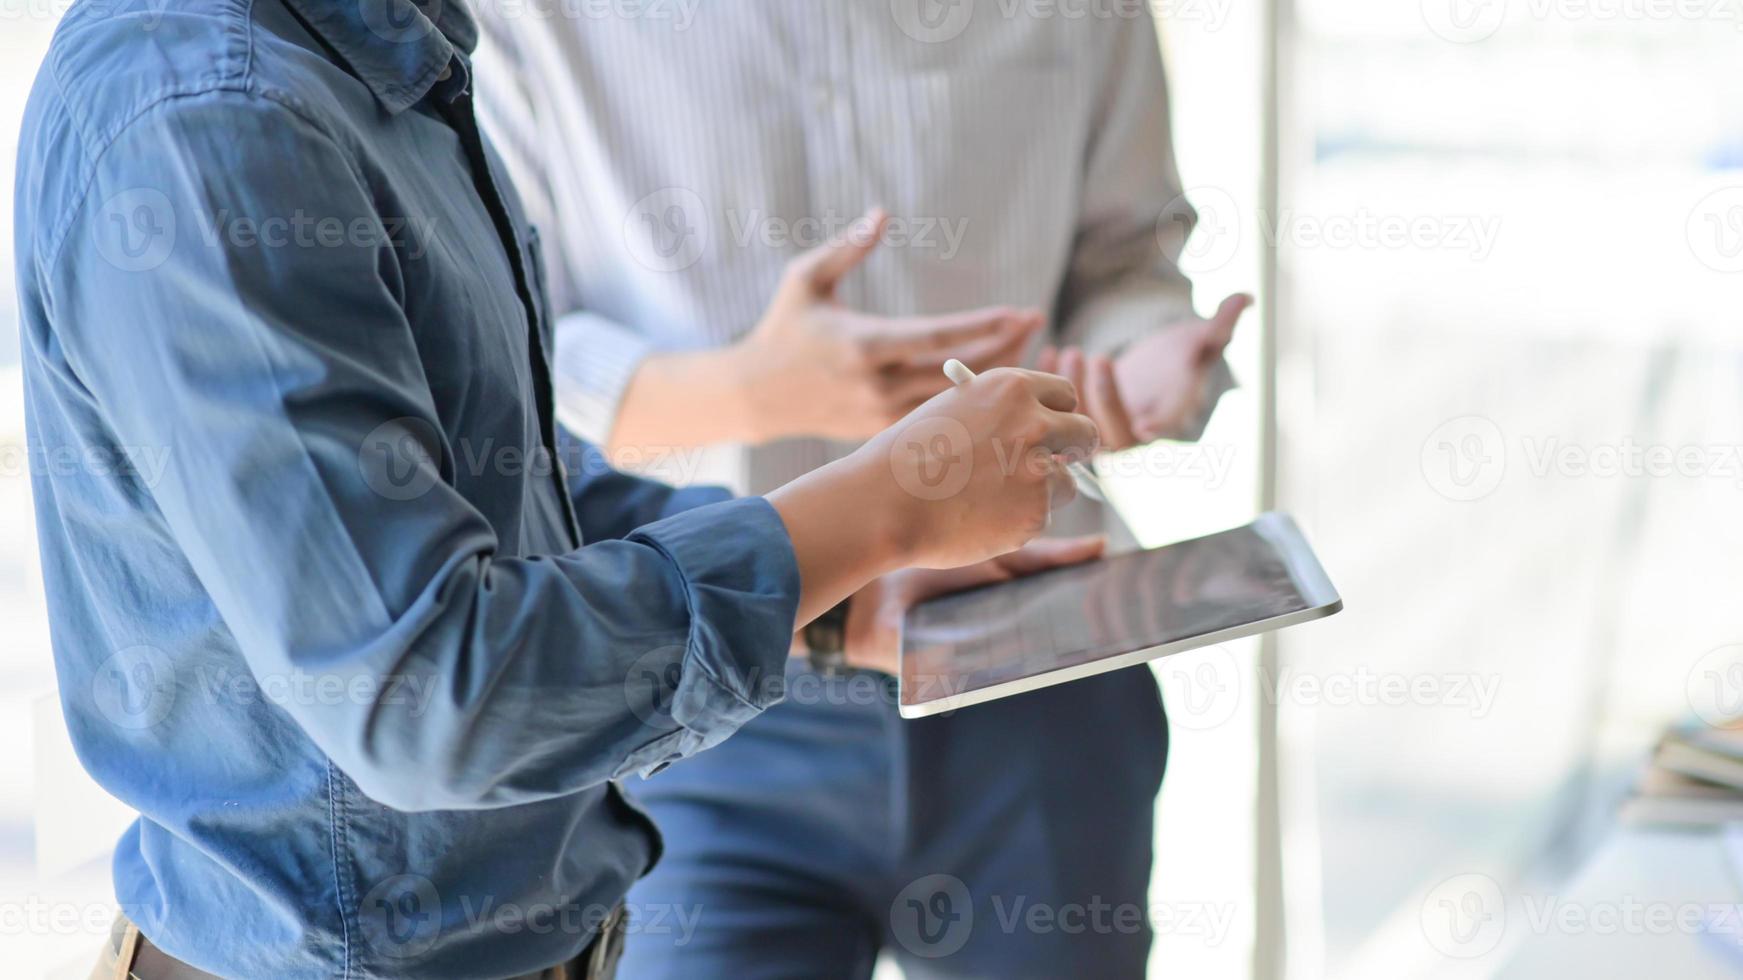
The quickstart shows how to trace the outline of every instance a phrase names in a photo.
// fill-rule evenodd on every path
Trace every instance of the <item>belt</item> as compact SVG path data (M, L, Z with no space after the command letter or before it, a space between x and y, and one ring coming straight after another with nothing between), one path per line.
M110 938L97 965L90 974L90 980L222 980L216 976L180 961L157 948L124 916L118 915L112 927ZM508 980L614 980L623 949L627 920L626 908L620 903L609 915L588 947L574 959L536 972L518 975Z

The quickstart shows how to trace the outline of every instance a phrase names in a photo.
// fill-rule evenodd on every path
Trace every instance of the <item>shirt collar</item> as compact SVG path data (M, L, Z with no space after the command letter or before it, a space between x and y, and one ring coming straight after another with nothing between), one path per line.
M430 92L457 55L470 55L478 42L478 28L464 0L284 0L313 31L340 56L389 113L397 114L419 102Z

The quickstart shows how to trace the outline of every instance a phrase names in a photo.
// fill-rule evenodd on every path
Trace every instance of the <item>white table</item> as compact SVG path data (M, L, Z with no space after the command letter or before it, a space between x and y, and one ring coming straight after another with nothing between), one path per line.
M1680 980L1732 980L1743 976L1743 953L1718 949L1712 937L1664 923L1662 918L1690 907L1736 907L1743 902L1743 886L1726 853L1722 835L1715 831L1675 831L1622 826L1607 840L1580 871L1555 893L1531 896L1536 922L1519 923L1518 910L1510 909L1509 928L1524 926L1524 937L1497 976L1509 980L1541 980L1545 978L1676 978ZM1555 921L1542 914L1546 907L1568 908L1575 926L1543 924Z

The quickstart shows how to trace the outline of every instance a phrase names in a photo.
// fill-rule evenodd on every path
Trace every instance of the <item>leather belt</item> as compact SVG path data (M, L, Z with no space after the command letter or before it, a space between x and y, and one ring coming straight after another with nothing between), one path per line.
M110 938L98 963L90 975L90 980L223 980L218 977L176 959L154 946L130 920L118 915L112 927ZM543 970L513 977L508 980L614 980L623 949L627 920L626 908L620 903L609 915L586 950L572 960Z

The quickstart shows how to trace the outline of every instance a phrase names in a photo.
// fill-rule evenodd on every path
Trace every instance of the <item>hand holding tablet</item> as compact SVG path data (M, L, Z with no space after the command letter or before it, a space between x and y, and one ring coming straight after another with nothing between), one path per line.
M900 714L907 719L926 716L1138 664L1159 657L1329 616L1343 608L1341 599L1296 524L1285 514L1267 513L1248 526L1147 551L1134 552L944 596L917 605L908 612L902 631L900 667Z

